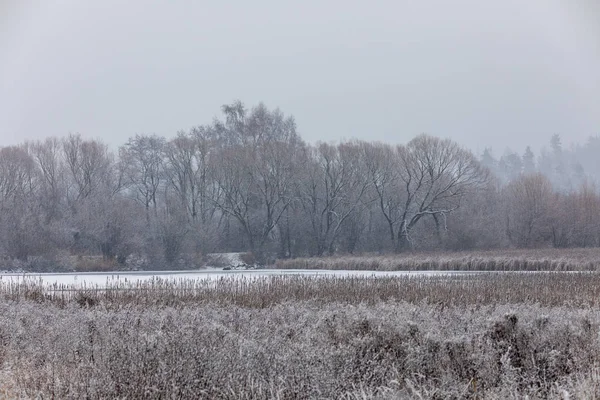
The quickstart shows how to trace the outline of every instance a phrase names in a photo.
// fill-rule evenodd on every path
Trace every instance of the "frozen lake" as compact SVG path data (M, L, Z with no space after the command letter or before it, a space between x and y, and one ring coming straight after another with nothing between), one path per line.
M470 272L450 271L360 271L338 270L280 270L276 269L242 270L224 271L220 269L207 269L192 271L163 271L153 272L149 271L131 272L83 273L0 273L0 282L42 281L45 285L69 285L95 287L104 287L107 283L117 281L134 283L140 281L146 281L158 278L172 280L214 280L224 278L242 278L255 279L272 276L287 276L292 275L334 277L378 277L401 276L437 276L461 274Z

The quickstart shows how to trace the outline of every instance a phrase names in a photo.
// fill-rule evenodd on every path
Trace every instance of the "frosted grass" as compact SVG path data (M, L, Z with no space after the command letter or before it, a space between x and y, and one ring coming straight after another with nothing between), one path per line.
M155 272L147 271L139 272L79 273L0 273L0 280L4 282L19 283L26 281L41 282L45 285L52 286L86 287L103 288L117 283L129 283L133 284L146 282L158 279L176 281L184 280L199 281L213 281L223 279L241 279L258 280L275 276L339 277L384 277L407 276L450 276L458 274L466 274L470 272L458 271L365 271L343 270L315 270L291 269L287 270L273 269L225 271L218 269L205 269L207 270L184 271L163 271Z

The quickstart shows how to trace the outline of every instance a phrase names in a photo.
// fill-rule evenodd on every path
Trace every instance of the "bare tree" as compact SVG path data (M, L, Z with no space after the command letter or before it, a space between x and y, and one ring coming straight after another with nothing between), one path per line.
M397 226L402 215L401 210L404 203L405 205L405 194L401 185L401 166L397 151L389 145L376 143L368 143L364 142L362 145L363 152L362 159L364 160L369 180L373 189L375 199L387 225L391 242L395 246L397 242L396 237Z
M597 188L592 184L584 183L574 195L576 203L566 209L577 214L575 219L577 227L577 245L581 247L587 247L600 246L600 197Z
M0 242L6 252L10 257L25 261L31 255L39 250L40 242L37 228L40 224L39 218L41 217L36 199L36 194L39 187L40 175L33 160L25 146L12 146L0 148L0 230L1 238Z
M346 143L335 146L323 143L314 148L309 149L310 156L308 165L304 167L305 173L301 181L301 190L300 197L304 210L309 216L311 223L311 232L316 244L315 255L321 255L326 251L333 255L335 251L335 243L341 232L343 225L352 214L359 211L366 194L369 182L361 168L360 155L360 145L356 143Z
M398 151L401 162L401 180L406 196L397 233L397 251L406 248L411 243L410 234L413 227L424 217L430 217L434 219L437 226L444 223L445 216L459 208L463 197L480 188L487 182L488 176L487 172L476 159L471 152L463 149L454 142L425 135L421 135L408 143L405 148L399 147Z
M83 140L80 135L69 135L63 142L63 150L65 162L69 173L69 185L67 189L67 194L71 203L79 201L88 197L96 191L103 191L104 195L112 196L121 190L123 186L123 175L114 162L114 158L105 144L94 140Z
M600 226L600 197L596 188L593 184L584 183L578 190L570 193L555 192L552 197L549 213L552 235L552 245L555 247L587 247L600 245L600 231L597 226Z
M529 247L537 245L550 235L550 220L549 220L553 197L554 197L552 186L547 178L541 174L525 175L516 180L506 187L507 201L507 234L512 244L521 247Z
M21 147L14 146L0 148L0 210L11 203L29 197L35 192L39 181L36 167L33 160L26 150Z
M80 135L69 135L62 143L64 160L68 173L66 191L66 196L71 212L69 218L73 240L73 248L93 254L99 250L106 261L111 260L118 256L116 249L121 244L119 240L130 236L121 234L127 226L128 220L119 213L123 210L121 191L124 186L124 172L120 165L116 163L113 155L105 144L95 140L83 140Z
M365 146L365 157L371 181L376 193L379 205L389 227L390 236L396 251L401 251L413 245L410 232L423 217L432 218L438 228L444 225L446 216L458 208L464 196L482 186L487 180L487 172L470 152L461 148L454 142L425 135L420 135L405 146L398 146L393 152L385 146Z
M245 233L251 250L261 257L271 234L292 201L292 189L297 168L296 161L303 145L296 133L296 126L292 117L287 118L278 110L270 111L262 104L254 108L248 113L239 102L222 108L226 116L226 122L217 122L215 127L221 147L216 159L216 181L221 193L218 205L222 212L238 221Z
M133 192L134 198L143 205L148 217L148 213L151 207L156 215L157 207L157 201L159 189L164 180L164 166L163 157L165 145L165 139L154 135L136 135L127 142L120 150L120 160L124 165L124 170L128 186Z
M39 256L102 255L108 262L123 261L134 252L146 257L155 268L176 264L194 265L198 255L214 251L252 251L263 261L276 252L282 257L359 251L380 252L412 249L463 249L514 246L600 246L600 196L592 180L599 140L591 140L584 148L563 149L558 136L553 137L551 150L536 157L528 147L523 157L507 152L498 162L486 148L481 163L469 152L452 141L421 135L400 147L377 143L348 141L337 144L306 145L297 134L294 119L261 104L248 110L240 101L223 107L223 118L178 134L170 140L154 135L136 135L124 143L117 159L106 144L77 135L0 148L0 255L30 262ZM498 176L490 180L488 166ZM529 174L536 169L548 175Z
M165 148L167 163L167 175L172 188L177 192L182 204L189 214L191 221L206 224L211 223L216 213L216 203L219 192L218 187L214 183L214 171L213 162L216 145L213 131L211 127L200 126L192 129L190 133L179 132L176 138L170 141Z
M41 206L45 213L45 221L47 224L51 222L60 219L64 193L64 186L63 165L61 157L61 149L60 140L56 138L49 138L44 141L40 141L33 143L30 147L30 151L34 159L41 174L40 191L40 195L42 199Z

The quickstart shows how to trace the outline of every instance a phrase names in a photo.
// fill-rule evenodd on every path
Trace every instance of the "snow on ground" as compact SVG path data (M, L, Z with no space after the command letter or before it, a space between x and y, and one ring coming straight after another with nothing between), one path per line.
M211 253L207 255L209 265L218 265L234 267L240 265L244 264L241 257L243 253Z

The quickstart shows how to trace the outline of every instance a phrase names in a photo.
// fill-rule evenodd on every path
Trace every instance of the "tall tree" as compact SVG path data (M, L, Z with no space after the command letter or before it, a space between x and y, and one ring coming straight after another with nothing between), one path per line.
M9 257L25 261L32 255L38 252L40 243L39 230L41 215L36 199L36 195L40 181L40 174L36 167L35 162L25 147L15 146L0 148L0 243Z
M528 175L534 173L536 169L535 161L535 157L530 147L531 146L527 146L524 153L522 157L523 171L523 173Z
M546 177L540 174L535 174L522 177L508 185L506 189L507 197L507 234L511 243L519 247L527 247L539 245L550 233L550 220L549 220L553 196L552 185Z
M261 257L272 232L293 200L293 188L297 171L296 163L304 144L297 135L295 122L292 117L285 117L280 110L269 111L262 103L248 112L240 102L222 107L226 117L225 122L217 121L215 127L221 146L220 151L216 159L216 182L221 192L218 205L222 212L237 220L244 231L251 250Z
M369 181L362 167L360 154L361 146L356 143L346 143L335 146L323 143L314 148L310 149L310 162L305 168L305 174L302 180L300 197L304 210L311 220L311 234L315 241L315 255L321 255L326 251L330 254L335 253L335 244L341 232L343 225L353 213L358 212L367 192Z
M124 165L124 170L128 188L130 189L134 198L143 205L148 215L151 207L156 214L157 208L158 196L159 190L165 179L163 158L165 145L165 139L154 135L136 135L127 142L124 146L120 148L120 160Z
M438 227L442 224L445 217L459 207L463 197L480 188L485 184L488 178L487 172L469 151L463 149L453 142L425 135L420 135L409 142L406 147L398 147L398 154L400 162L400 186L403 190L404 203L399 210L399 215L396 234L396 250L400 251L414 245L411 238L411 231L420 220L425 217L432 217Z

